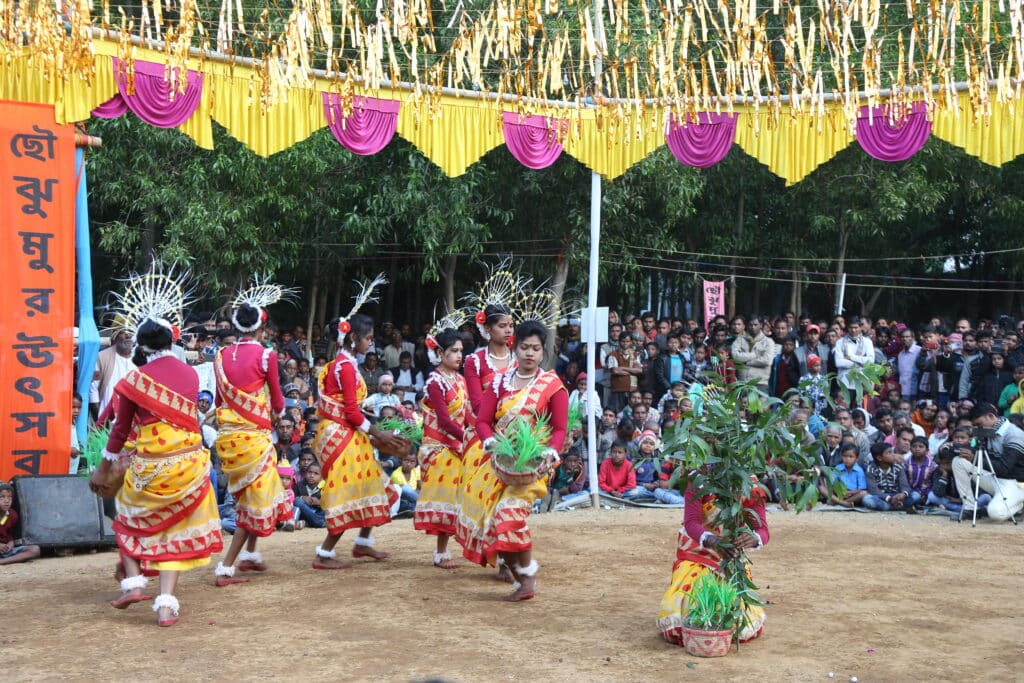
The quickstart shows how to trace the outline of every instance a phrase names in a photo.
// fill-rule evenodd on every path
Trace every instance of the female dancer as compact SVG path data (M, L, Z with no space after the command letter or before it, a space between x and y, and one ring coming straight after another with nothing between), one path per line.
M462 456L466 424L473 422L473 414L469 405L465 380L458 373L462 360L462 341L458 330L459 322L453 319L456 314L451 314L436 325L426 339L430 361L437 366L425 383L423 442L419 455L422 472L422 487L414 513L413 524L415 529L437 536L437 546L433 556L433 566L444 569L458 568L447 549L449 537L455 534L458 517L462 470Z
M366 385L358 371L355 356L368 352L374 340L373 323L369 317L353 313L368 299L373 288L384 281L379 277L358 298L353 312L336 322L339 351L337 357L324 368L319 378L318 425L313 449L319 459L325 484L321 494L321 506L326 518L328 536L316 551L312 568L328 570L351 568L351 563L338 560L334 548L346 529L360 529L352 551L352 557L370 557L376 560L386 559L389 554L373 549L372 528L391 522L390 509L400 494L389 484L380 465L375 458L369 436L373 437L381 447L391 452L407 451L410 443L392 434L378 430L361 412L360 405L367 395Z
M514 324L510 305L523 285L521 279L506 271L497 271L486 280L480 293L474 297L476 326L487 345L466 357L464 368L467 390L473 416L478 415L486 387L490 385L496 375L515 367L515 358L510 349ZM465 445L463 462L461 506L456 526L456 539L463 548L463 555L467 559L482 566L488 563L483 549L484 523L496 481L488 465L489 456L476 436L474 423L469 423L465 433ZM499 561L499 580L513 582L512 573Z
M120 609L149 598L141 593L147 582L144 573L159 571L160 593L152 605L161 627L177 623L180 606L174 594L179 572L208 564L212 553L222 551L220 520L210 480L210 456L203 446L195 398L200 388L196 371L176 358L171 350L175 327L159 313L145 318L134 335L140 351L145 354L145 364L132 371L114 387L119 400L115 421L101 463L90 479L90 488L102 496L115 493L117 513L113 527L121 554L121 596L110 604ZM133 441L122 485L114 465L128 441Z
M217 418L219 426L216 448L228 481L228 489L236 501L236 529L225 557L215 570L215 586L222 587L249 580L235 577L236 570L264 572L267 568L256 548L256 541L273 533L278 522L292 519L287 496L278 475L276 452L271 439L271 414L279 416L284 412L284 398L281 390L277 354L260 343L268 317L266 308L288 294L279 287L257 281L256 286L239 294L233 303L232 324L242 335L236 342L220 350L213 362L217 386Z
M681 627L689 611L688 593L699 578L710 572L720 572L721 563L733 550L719 549L721 529L716 523L718 511L713 496L703 496L689 488L685 492L684 523L678 534L677 558L674 565L670 585L663 597L657 625L668 642L680 644ZM735 547L749 551L762 547L769 539L765 504L766 494L758 487L754 487L751 497L742 502L753 534L742 534L735 541ZM761 606L746 605L747 623L739 634L740 642L750 641L762 633L766 612Z
M490 446L496 433L504 433L520 415L531 419L541 415L548 415L551 435L545 454L545 462L537 472L543 475L560 461L558 454L566 436L568 409L568 395L556 372L541 369L548 332L544 324L528 318L515 329L517 368L495 377L484 396L477 422L477 432L486 447ZM526 486L507 486L500 482L493 490L485 527L484 549L487 556L499 554L513 573L516 582L514 592L504 599L514 602L534 598L539 566L532 556L532 539L527 520L535 502L547 494L546 478L542 476L538 481ZM494 479L493 462L489 462L490 476Z

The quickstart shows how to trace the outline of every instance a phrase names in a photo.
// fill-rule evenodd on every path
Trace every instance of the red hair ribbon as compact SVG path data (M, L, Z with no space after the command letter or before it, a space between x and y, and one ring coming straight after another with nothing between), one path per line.
M338 329L344 334L348 334L351 330L351 326L348 320L343 320L338 323Z
M476 323L482 325L486 324L487 318L486 312L481 310L476 313L475 318Z

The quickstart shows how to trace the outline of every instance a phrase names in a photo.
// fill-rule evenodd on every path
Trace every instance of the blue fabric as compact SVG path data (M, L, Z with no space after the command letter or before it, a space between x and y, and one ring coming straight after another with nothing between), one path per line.
M848 491L859 490L867 490L866 474L863 469L858 463L854 463L852 471L847 471L845 463L841 463L836 466L835 470L839 479L843 482Z
M679 382L683 380L684 361L681 355L669 355L670 364L669 381L672 383Z
M77 276L77 299L79 311L79 320L78 371L76 381L76 392L83 398L83 408L75 425L79 441L83 446L87 442L89 413L87 409L90 389L100 347L100 335L94 318L91 255L89 235L86 170L83 149L76 149L76 176L78 180L76 196L75 227L75 244Z

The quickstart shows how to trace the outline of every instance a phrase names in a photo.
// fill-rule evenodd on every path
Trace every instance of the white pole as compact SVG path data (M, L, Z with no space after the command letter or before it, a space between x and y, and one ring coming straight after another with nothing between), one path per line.
M846 284L846 272L841 273L835 308L834 315L842 315L844 308L844 304Z
M590 244L588 286L588 306L586 314L590 317L588 327L586 370L587 374L587 396L585 416L587 432L588 456L588 474L593 506L595 510L600 510L600 501L598 485L597 432L596 423L591 414L591 406L597 406L596 359L598 353L597 338L597 310L602 187L600 174L592 171L591 184Z

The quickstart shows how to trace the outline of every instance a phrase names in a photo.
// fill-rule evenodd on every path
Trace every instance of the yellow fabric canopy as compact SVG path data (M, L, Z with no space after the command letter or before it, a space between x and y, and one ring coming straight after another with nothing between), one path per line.
M514 103L440 95L418 95L408 90L367 91L339 80L320 79L275 92L266 90L259 72L247 66L192 59L188 66L205 74L205 84L198 109L179 129L203 148L213 149L212 121L216 121L255 153L266 157L296 144L327 125L321 95L323 91L401 100L397 132L451 177L458 176L490 150L502 144L501 112L518 110ZM736 144L788 183L795 184L854 141L838 103L819 117L807 112L785 114L775 121L770 110L738 105ZM615 179L664 143L664 108L626 109L609 116L610 108L560 108L548 106L544 114L571 121L563 151L609 180ZM65 83L47 80L29 52L10 55L0 72L0 99L53 104L58 122L86 121L92 110L118 93L111 59L120 49L114 41L97 40L94 71L89 80L72 76ZM935 110L932 134L997 167L1024 153L1024 116L1019 102L992 102L988 118L975 113L968 93L959 95L959 108ZM132 47L133 59L165 63L162 52Z

